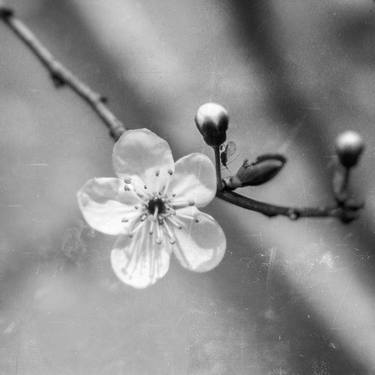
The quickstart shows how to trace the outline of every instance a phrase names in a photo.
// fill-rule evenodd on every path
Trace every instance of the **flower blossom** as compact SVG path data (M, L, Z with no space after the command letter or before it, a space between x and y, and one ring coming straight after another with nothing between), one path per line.
M202 212L198 208L205 206L214 198L216 191L216 178L214 166L208 157L199 153L193 153L181 158L175 164L168 143L148 129L127 130L115 144L113 152L113 165L118 178L95 178L88 181L77 194L79 206L87 223L96 230L106 234L118 236L111 253L111 265L117 277L125 283L137 288L144 288L153 284L165 275L169 266L172 251L183 267L193 271L202 272L211 270L219 264L224 255L226 247L226 239L222 229L212 217Z

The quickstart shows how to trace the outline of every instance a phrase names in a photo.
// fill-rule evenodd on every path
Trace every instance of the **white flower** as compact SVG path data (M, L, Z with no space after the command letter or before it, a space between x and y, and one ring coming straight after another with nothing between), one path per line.
M226 247L226 239L222 229L212 217L200 211L198 207L206 206L215 196L216 188L216 179L214 166L208 157L199 153L190 154L180 159L175 164L168 143L147 129L126 131L115 144L113 152L113 165L118 178L96 178L88 181L77 194L79 206L87 223L95 229L106 234L119 235L111 254L111 264L116 275L125 283L137 288L143 288L153 284L165 275L169 268L170 254L173 252L183 267L198 272L209 271L220 263L224 255Z

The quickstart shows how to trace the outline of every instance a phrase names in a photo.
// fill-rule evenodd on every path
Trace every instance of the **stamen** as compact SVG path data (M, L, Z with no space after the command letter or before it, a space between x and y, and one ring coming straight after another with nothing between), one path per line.
M155 173L155 175L157 178L160 174L160 172L158 169Z
M164 222L164 227L166 231L169 238L169 242L172 244L173 244L177 241L176 240L168 224L166 223L168 222Z
M176 213L176 212L172 207L168 206L166 206L166 209L168 216L173 215L177 214Z
M195 216L182 213L181 213L178 211L176 211L176 215L183 218L190 220L195 220Z
M164 188L160 189L162 190L162 194L165 195L166 195L168 189L171 181L171 179L168 179L166 185L162 187ZM173 174L173 173L174 172L170 170L167 172L171 175ZM172 173L170 173L168 172L172 172Z
M138 222L138 223L135 227L129 234L129 237L133 237L134 235L135 234L139 231L140 227L141 229L144 223L144 221L140 221L142 222Z
M173 175L173 171L170 169L169 168L168 173L169 175Z
M176 227L181 230L184 226L185 228L185 224L181 222L181 221L174 217L169 216L168 218L169 222Z
M195 202L191 200L187 201L173 201L172 203L172 207L176 209L183 208L190 206L194 206Z
M132 183L131 178L125 178L124 181L125 184L131 184Z
M128 223L131 221L135 221L132 223L133 227L134 227L136 223L137 223L140 217L140 215L139 211L129 210L126 217L122 218L121 221L123 223Z
M155 220L151 220L151 224L149 232L150 235L154 234L153 233L153 229L155 224Z
M159 208L159 206L156 206L155 209L153 216L155 222L157 219Z
M160 245L162 243L162 239L160 225L157 221L156 224L156 243Z

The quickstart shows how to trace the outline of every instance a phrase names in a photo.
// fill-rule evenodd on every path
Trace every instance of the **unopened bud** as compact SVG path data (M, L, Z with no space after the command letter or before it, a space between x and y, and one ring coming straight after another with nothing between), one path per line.
M242 186L253 186L260 185L267 182L277 175L283 167L286 162L286 158L279 154L266 154L258 157L256 161L252 163L249 163L248 160L245 160L235 176L236 180L240 181Z
M364 142L361 136L357 132L353 131L345 131L338 136L336 140L336 152L341 163L345 168L350 168L356 165L358 161L360 156L364 149Z
M196 114L195 118L195 122L206 143L211 146L219 146L225 142L226 138L226 132L228 128L228 123L229 119L228 114L225 108L219 104L213 103L206 103L199 107Z

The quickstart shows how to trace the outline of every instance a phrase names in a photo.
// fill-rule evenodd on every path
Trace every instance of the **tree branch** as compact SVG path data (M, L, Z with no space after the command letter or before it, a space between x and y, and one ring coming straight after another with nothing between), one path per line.
M342 214L342 209L336 206L328 207L294 207L280 206L259 201L241 195L232 191L224 191L217 191L217 197L228 202L249 210L255 211L269 217L280 216L285 216L292 220L296 220L305 217L313 217L317 218L328 217L340 217Z
M118 119L114 115L105 104L108 99L94 91L77 77L69 70L61 64L35 36L29 28L21 21L15 17L13 9L0 2L0 18L31 51L48 71L54 84L57 88L65 86L69 87L79 96L87 102L108 128L111 136L116 141L126 129L123 123Z
M106 98L94 91L60 63L36 37L28 27L16 17L12 8L6 5L0 0L0 18L31 51L39 60L49 73L56 88L67 86L81 98L88 103L103 122L109 130L111 137L116 141L126 129L124 125L110 110L106 105ZM359 203L350 207L344 202L338 205L330 207L304 207L300 208L279 206L259 201L246 197L226 188L222 181L221 172L220 150L217 146L214 150L215 154L215 163L217 179L217 197L232 204L249 210L258 212L269 217L280 215L285 216L293 220L303 217L335 217L340 219L344 222L348 222L356 218L357 210L363 207ZM345 189L346 189L348 181L345 181Z

